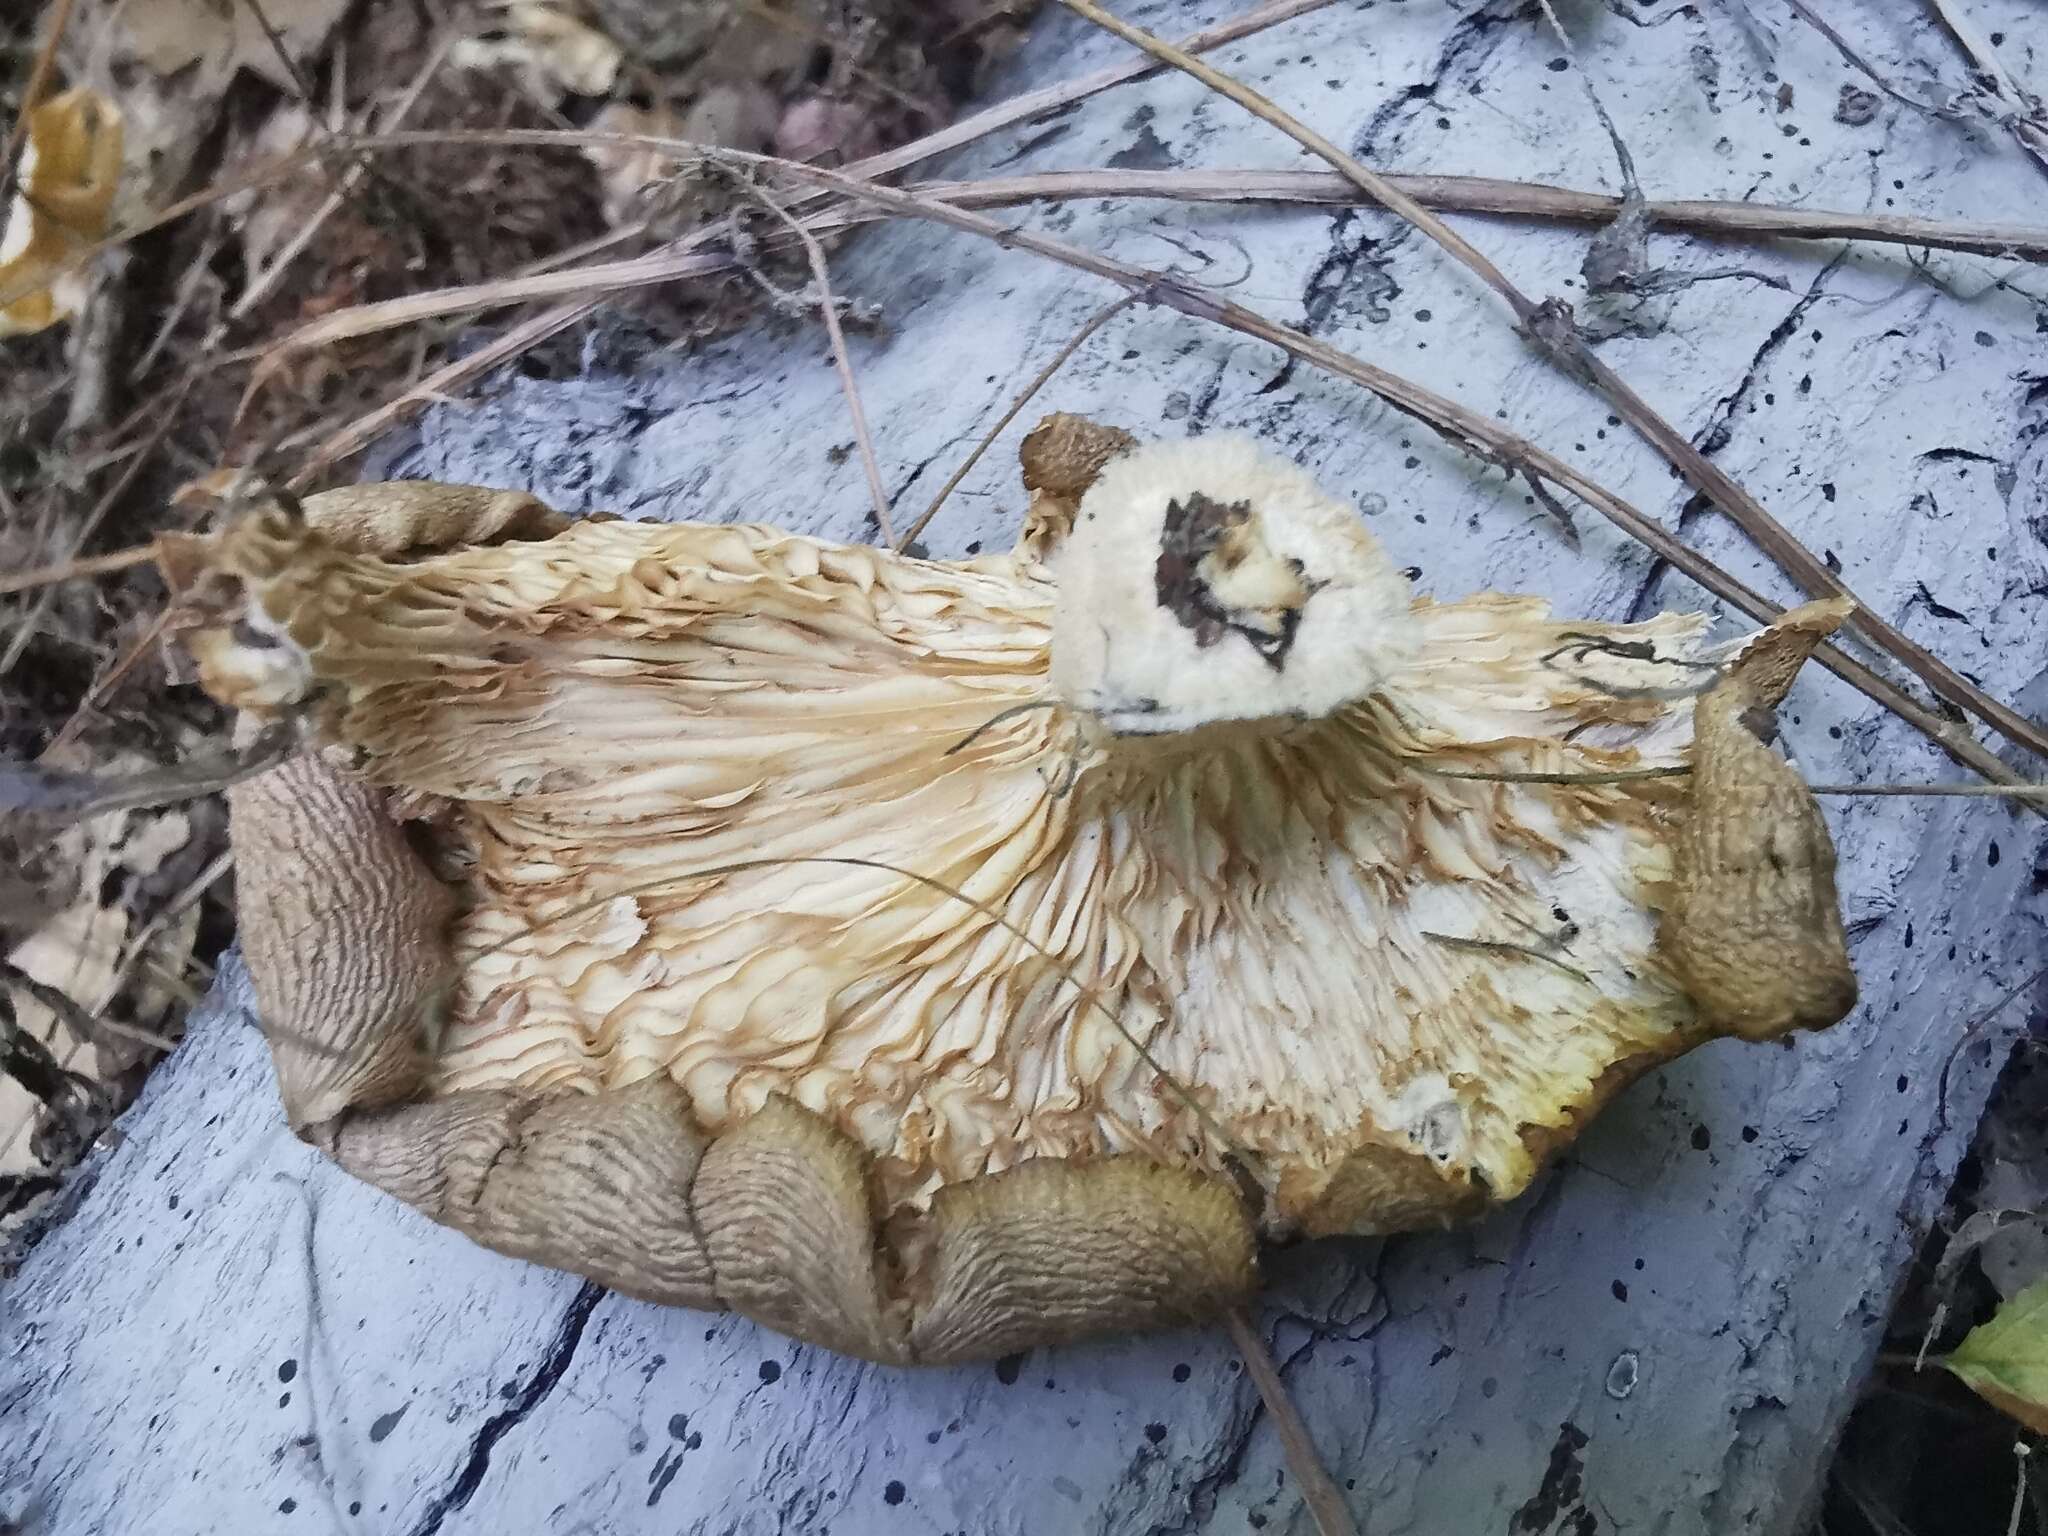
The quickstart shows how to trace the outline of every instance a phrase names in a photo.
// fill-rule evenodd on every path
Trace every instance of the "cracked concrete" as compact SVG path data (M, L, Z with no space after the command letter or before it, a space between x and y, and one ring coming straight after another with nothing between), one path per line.
M1304 1532L1270 1425L1221 1337L1190 1332L909 1375L832 1358L731 1319L645 1306L485 1253L345 1178L288 1136L233 963L181 1049L80 1179L72 1216L0 1293L0 1514L39 1530L718 1533ZM1903 1271L1954 1170L2007 1032L1987 1031L1943 1072L1968 1017L2014 983L2043 944L2040 824L1982 802L1830 800L1864 1002L1840 1028L1780 1050L1719 1044L1637 1085L1520 1202L1466 1229L1292 1260L1265 1319L1304 1417L1368 1533L1793 1532L1801 1527ZM1784 242L1738 253L1794 292L1715 282L1676 293L1663 335L1611 341L1601 354L1904 629L2022 708L2048 704L2048 345L2039 275L1990 262ZM814 326L776 321L680 357L614 327L591 336L578 378L506 377L385 448L367 470L527 487L565 508L772 522L857 539L871 514L829 358ZM1167 315L1133 310L1088 345L1040 399L1155 434L1250 430L1350 496L1423 591L1530 590L1590 617L1703 599L1588 513L1575 551L1522 486L1443 447L1404 418L1255 344ZM1789 24L1765 46L1727 9L1667 1L1563 8L1652 195L1725 196L1982 216L2040 204L2040 175L2008 150L1887 104L1866 124L1832 119L1846 65ZM1504 418L1676 527L1688 493L1596 400L1556 378L1469 278L1380 216L1099 201L1011 216L1132 260L1238 277L1232 295ZM1229 51L1231 66L1383 165L1612 185L1612 152L1527 6L1349 1ZM881 305L886 328L850 341L899 517L1106 295L1029 257L921 227L868 235L838 260L838 291ZM1132 148L1195 165L1298 165L1293 147L1182 78L1163 77L990 141L941 171L1094 166ZM1791 696L1784 739L1816 780L1947 777L1934 750L1831 679L1808 675ZM1018 526L1011 435L964 483L927 538L941 556L1002 547ZM1914 8L1841 0L1829 13L1877 64L1916 88L1954 60ZM1469 217L1460 222L1533 295L1575 295L1587 234ZM1019 89L1093 66L1118 50L1055 15L1004 82ZM1737 531L1709 513L1685 534L1745 581L1792 598ZM2021 36L2030 0L1968 0L1981 29ZM1724 266L1729 251L1653 234L1658 265ZM1162 28L1210 20L1218 5L1122 7Z

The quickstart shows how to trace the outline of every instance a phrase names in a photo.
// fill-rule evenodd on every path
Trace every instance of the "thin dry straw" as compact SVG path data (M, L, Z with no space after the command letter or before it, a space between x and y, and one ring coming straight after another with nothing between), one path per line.
M1226 1318L1231 1337L1273 1421L1298 1490L1316 1525L1318 1536L1357 1536L1357 1528L1332 1477L1321 1462L1320 1455L1262 1339L1242 1309L1233 1309Z
M1425 929L1418 931L1422 938L1450 948L1489 955L1514 955L1547 965L1588 986L1595 985L1593 978L1583 971L1533 946L1458 936Z
M1346 177L1334 171L1295 169L1138 169L1104 168L1032 172L983 179L910 182L905 190L962 207L989 208L1026 202L1097 198L1152 198L1194 202L1298 204L1343 207L1378 206ZM1703 199L1647 200L1642 208L1651 228L1724 238L1850 240L2009 258L2031 263L2048 262L2048 225L1959 220ZM1623 211L1620 197L1546 183L1480 176L1388 173L1384 180L1437 211L1606 224Z
M75 558L56 565L39 568L9 576L0 576L0 596L11 595L67 580L107 574L148 562L157 556L157 545L150 543L95 557Z
M351 306L309 323L275 342L269 350L295 350L429 319L573 294L616 291L730 271L735 257L711 244L730 233L729 223L706 225L643 255L563 270L530 273ZM1145 171L1107 169L1025 174L974 181L911 184L905 191L923 200L984 209L1043 200L1109 197L1162 197L1188 201L1311 202L1353 207L1378 201L1339 174L1302 171ZM1703 234L1859 239L2048 260L2048 227L1969 223L1704 201L1647 203L1651 223ZM1620 211L1618 201L1603 194L1481 177L1389 175L1382 180L1425 205L1450 210L1604 222ZM703 146L665 136L536 129L532 130L404 130L336 142L336 152L359 154L450 142L543 147L640 147L703 158ZM821 234L885 216L837 204L803 216L805 226Z
M896 543L895 548L900 554L932 522L952 492L979 461L1000 434L1081 346L1117 315L1137 301L1135 295L1127 294L1097 310L1039 371L977 443L940 489L930 504Z
M772 198L750 186L757 200L800 241L810 266L833 359L847 405L870 494L879 537L885 544L894 544L889 498L881 477L867 420L838 315L838 304L830 280L829 263L816 236Z
M2012 1002L2048 978L2048 965L2034 970L1966 1024L1945 1059L1939 1077L1937 1102L1941 1129L1946 1132L1950 1125L1948 1112L1949 1080L1956 1061L1977 1033L2004 1011Z

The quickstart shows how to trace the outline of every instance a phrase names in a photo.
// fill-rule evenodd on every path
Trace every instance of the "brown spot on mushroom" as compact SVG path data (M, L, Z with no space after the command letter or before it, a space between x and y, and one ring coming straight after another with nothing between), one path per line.
M1231 632L1243 637L1274 671L1282 670L1312 589L1302 581L1300 561L1278 559L1266 547L1248 502L1222 503L1199 490L1168 503L1154 577L1157 602L1193 633L1198 645L1206 650ZM1259 568L1249 582L1236 580L1254 566ZM1241 601L1231 601L1231 588L1240 589Z

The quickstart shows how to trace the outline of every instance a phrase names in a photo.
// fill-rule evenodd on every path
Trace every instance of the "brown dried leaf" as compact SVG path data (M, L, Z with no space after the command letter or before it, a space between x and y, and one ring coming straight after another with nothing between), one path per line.
M122 990L143 912L135 910L130 897L187 847L194 833L190 813L177 811L124 810L72 822L57 836L57 848L71 877L64 887L41 892L43 919L9 948L0 949L7 974L0 976L0 999L20 1027L49 1049L60 1063L98 1081L124 1070L140 1057L135 1033L101 1017ZM166 922L150 934L149 953L160 963L179 970L191 953L197 910ZM160 987L139 998L139 1010L153 1018L167 1006ZM0 1126L0 1142L9 1140L9 1130ZM128 766L142 760L123 754ZM0 1157L0 1171L12 1167Z

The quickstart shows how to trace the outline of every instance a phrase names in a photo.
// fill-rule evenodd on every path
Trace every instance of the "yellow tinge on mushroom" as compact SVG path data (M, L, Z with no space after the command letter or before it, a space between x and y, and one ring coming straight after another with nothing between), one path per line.
M666 1300L733 1307L829 1346L892 1361L964 1358L1091 1331L1193 1319L1236 1301L1255 1280L1255 1240L1437 1224L1518 1192L1609 1094L1642 1070L1722 1032L1757 1038L1837 1020L1853 1002L1825 829L1796 773L1750 733L1840 610L1806 609L1730 658L1686 615L1623 626L1561 621L1530 597L1416 598L1352 509L1245 440L1151 445L1055 417L1026 444L1032 510L1017 554L939 563L744 526L563 522L525 496L421 484L361 487L249 519L188 553L192 589L221 619L192 642L209 689L256 714L306 710L324 751L235 792L245 940L294 1125L361 1174L487 1243Z

